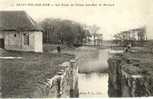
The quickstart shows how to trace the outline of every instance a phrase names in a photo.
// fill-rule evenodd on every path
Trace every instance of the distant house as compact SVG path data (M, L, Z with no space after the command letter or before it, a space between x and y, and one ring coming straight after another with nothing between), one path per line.
M146 29L145 27L139 27L141 28L131 29L126 31L122 31L119 33L114 35L114 37L116 41L116 43L117 43L121 46L128 46L126 45L131 44L133 46L142 46L145 41L147 40Z
M28 16L26 12L22 11L0 11L0 47L5 49L8 50L26 51L41 52L43 52L43 47L42 42L43 44L42 37L42 30L33 19L29 16Z
M95 33L90 35L92 36L91 37L86 38L91 40L88 40L87 45L93 45L98 46L102 46L103 38L103 34L101 34Z

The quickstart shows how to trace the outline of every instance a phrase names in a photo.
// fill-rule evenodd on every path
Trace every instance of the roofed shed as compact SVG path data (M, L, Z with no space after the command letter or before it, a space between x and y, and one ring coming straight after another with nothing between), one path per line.
M28 16L26 12L22 11L0 11L0 47L5 49L8 50L28 51L41 52L43 52L43 47L42 42L43 44L42 37L42 31L41 27L39 27L37 23L29 16Z

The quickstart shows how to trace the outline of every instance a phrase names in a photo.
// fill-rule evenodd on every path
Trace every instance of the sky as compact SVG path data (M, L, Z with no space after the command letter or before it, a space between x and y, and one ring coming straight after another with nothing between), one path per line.
M83 24L92 25L96 25L100 27L99 33L103 33L103 38L106 40L112 39L113 35L120 32L120 31L124 31L130 29L138 28L144 26L146 26L147 34L148 39L153 39L153 21L152 23L153 15L153 0L0 0L0 10L24 10L35 20L39 22L45 18L57 18L74 20ZM17 4L29 4L27 3L37 4L41 3L41 4L45 3L56 4L62 4L60 3L69 4L89 4L93 3L100 4L110 4L106 6L74 6L72 7L66 6L65 7L61 6L17 6Z

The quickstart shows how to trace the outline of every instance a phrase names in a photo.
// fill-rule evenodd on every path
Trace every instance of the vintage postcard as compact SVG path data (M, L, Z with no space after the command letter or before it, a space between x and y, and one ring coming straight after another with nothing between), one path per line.
M90 98L131 97L153 97L153 21L153 0L0 0L0 98Z

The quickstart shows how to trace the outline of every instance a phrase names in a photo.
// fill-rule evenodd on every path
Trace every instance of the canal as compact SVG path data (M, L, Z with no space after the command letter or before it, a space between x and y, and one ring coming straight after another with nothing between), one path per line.
M79 97L108 97L108 73L107 75L108 66L107 61L109 57L108 52L109 49L100 49L88 47L80 47L75 50L67 52L72 53L79 57L79 64L78 62L79 70Z

